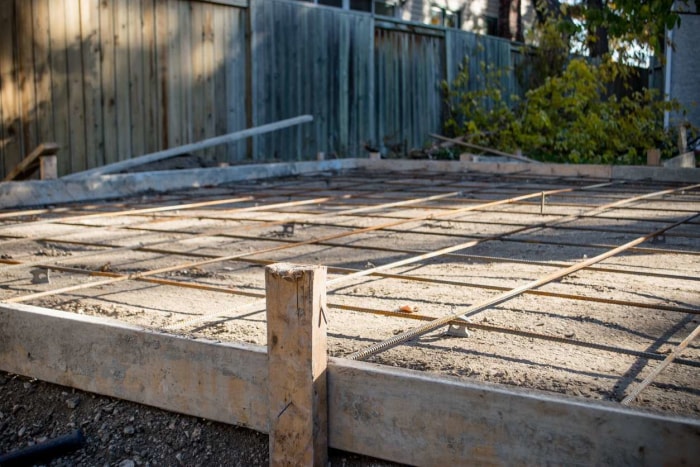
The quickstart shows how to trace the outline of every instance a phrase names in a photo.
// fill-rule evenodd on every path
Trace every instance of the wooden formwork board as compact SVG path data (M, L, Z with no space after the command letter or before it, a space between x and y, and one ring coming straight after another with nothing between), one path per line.
M0 183L0 209L86 201L117 198L136 195L146 192L165 192L183 189L215 186L240 181L290 176L322 171L335 171L356 168L356 159L338 159L325 161L260 164L212 168L171 171L160 171L97 176L78 180L56 180Z
M329 446L399 462L421 465L478 464L597 464L601 465L656 464L694 464L700 455L700 422L692 419L659 415L599 402L588 402L532 391L509 388L375 364L330 358L328 362L328 430ZM245 426L263 432L268 432L268 371L266 350L259 346L219 343L173 336L107 320L24 305L0 304L0 369L64 385L205 418Z
M680 168L629 166L620 166L585 164L556 164L552 163L536 164L529 164L506 162L500 163L456 161L418 160L395 160L385 159L381 160L363 159L358 159L358 168L385 172L401 170L424 170L444 172L474 172L508 174L520 173L535 176L577 177L622 180L642 180L647 179L655 181L696 182L700 181L700 169L694 168Z
M53 180L18 182L0 182L0 209L119 198L149 192L165 192L183 189L222 185L238 181L262 179L307 174L315 172L348 170L357 168L380 172L427 170L437 172L461 172L503 174L528 174L534 176L580 177L610 180L651 180L659 182L700 182L700 169L593 165L561 164L488 163L455 161L405 160L371 159L352 158L332 160L244 165L220 168L207 168L172 171L160 171L99 176L78 180Z

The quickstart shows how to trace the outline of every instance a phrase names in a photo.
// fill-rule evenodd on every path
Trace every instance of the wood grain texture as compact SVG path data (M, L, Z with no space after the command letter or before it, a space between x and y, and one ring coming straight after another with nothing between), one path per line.
M85 151L83 164L85 169L96 167L105 163L103 120L102 72L101 61L100 18L100 0L80 0L81 48L83 67L83 74L85 117ZM80 158L79 154L72 154L71 157Z
M2 141L0 141L0 147L3 169L5 174L20 162L24 154L22 138L22 125L19 86L19 78L17 72L17 34L15 16L15 4L13 0L1 0L0 5L0 44L4 44L0 49L0 95L0 112L2 116Z
M263 347L241 344L224 344L171 336L104 319L22 305L0 305L0 367L4 371L33 376L43 380L96 393L129 400L177 412L248 427L263 432L267 432L267 376L266 353Z
M597 402L431 375L421 372L331 358L329 364L329 440L332 447L413 465L688 465L700 456L700 421L677 417L667 417L622 408L618 404Z
M33 29L33 1L20 2L16 0L16 17L18 36L23 38L17 40L17 46L19 90L21 102L22 116L22 136L24 153L36 144L37 137L36 120L32 114L36 106L36 99L34 83L34 74L33 41L34 36Z
M54 143L42 143L25 157L19 164L10 171L3 181L8 181L16 179L23 179L28 177L35 170L39 167L39 160L42 156L51 155L55 155L61 147Z
M327 370L329 423L328 440L331 447L413 465L693 465L700 455L700 420L642 412L614 404L518 389L361 362L329 358ZM223 344L162 334L106 319L16 304L0 304L0 369L88 391L267 432L269 415L268 394L270 383L265 348L244 344Z
M86 125L84 97L85 85L85 73L83 69L83 62L80 11L80 5L73 0L67 0L64 4L65 23L66 71L66 78L68 90L68 129L70 146L61 154L62 158L71 160L69 166L71 171L85 170L86 166ZM73 153L82 157L70 157Z
M289 264L276 264L265 268L268 351L268 385L269 403L270 465L291 465L322 466L327 464L328 437L327 390L326 372L327 368L326 317L326 266L297 266Z
M49 155L47 156L41 156L39 161L40 167L39 165L40 179L43 180L53 180L57 178L57 156L53 155Z
M132 154L132 140L134 136L131 124L132 112L130 94L132 87L129 58L130 54L129 35L130 22L129 13L129 4L134 2L127 0L112 0L114 15L114 54L115 80L113 84L115 90L117 147L116 160L121 162L139 154ZM138 45L134 52L138 54Z
M147 54L147 44L144 37L144 24L145 18L143 8L148 6L152 2L134 2L130 1L120 7L125 8L126 20L126 50L128 54L128 88L129 100L128 115L129 120L128 129L124 130L130 134L130 145L127 158L136 157L147 153L147 148L146 138L151 139L154 135L146 133L146 126L148 122L149 102L146 98L147 93L152 94L151 90L146 90L147 75L144 66L144 58Z
M312 114L315 125L257 137L251 143L241 142L202 151L213 162L314 159L320 151L331 157L365 156L364 144L384 145L398 154L429 142L428 132L440 132L443 116L440 81L454 79L465 56L470 56L471 89L483 85L482 64L511 67L521 59L508 41L460 31L404 24L400 21L377 21L371 15L292 0L219 0L0 0L0 73L3 85L0 89L0 178L15 166L27 151L42 141L57 141L64 149L59 161L59 175L70 173L301 114ZM505 73L500 80L507 92L522 93L514 73Z
M51 95L55 141L62 147L67 149L71 148L70 115L70 102L68 72L68 33L66 21L66 0L50 0L48 4L48 12L50 20L50 42L51 52L49 58L51 70ZM59 171L63 173L72 171L72 157L60 157L59 162ZM65 153L70 154L69 149Z
M99 19L100 51L100 66L102 102L103 142L103 163L112 163L118 160L119 143L117 117L117 99L116 88L117 72L115 62L116 51L115 40L115 8L112 2L100 2ZM61 174L69 173L60 171Z

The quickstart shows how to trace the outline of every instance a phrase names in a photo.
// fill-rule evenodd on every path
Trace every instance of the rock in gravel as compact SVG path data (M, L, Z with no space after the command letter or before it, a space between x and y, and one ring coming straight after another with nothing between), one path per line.
M119 463L119 467L135 467L136 465L134 461L130 459L125 459Z
M132 435L135 433L135 429L134 426L130 425L128 425L123 429L123 433L127 435Z
M73 397L66 399L65 403L68 408L73 409L77 408L80 402L80 398L76 396L77 397Z

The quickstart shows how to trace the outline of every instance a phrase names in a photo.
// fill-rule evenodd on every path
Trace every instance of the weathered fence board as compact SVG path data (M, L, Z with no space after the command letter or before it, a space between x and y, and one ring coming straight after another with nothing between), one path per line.
M40 141L55 140L62 146L58 161L60 175L126 159L164 148L243 129L246 125L244 107L246 89L245 76L245 10L232 4L178 0L146 0L139 2L123 0L0 0L0 41L3 45L0 55L0 176L4 176ZM206 155L222 162L239 160L245 157L244 146L237 142L235 151L225 147L210 150Z
M376 144L386 146L395 153L404 153L412 148L421 147L430 139L426 136L431 132L440 132L441 126L442 95L440 89L440 83L445 79L444 46L444 38L430 35L411 34L402 31L388 30L377 28L375 35L375 71L377 76L376 95L377 108L376 119L378 131Z
M368 15L286 1L270 1L251 3L252 103L251 108L253 125L258 125L300 114L312 114L316 120L313 128L290 129L255 141L253 158L257 159L268 158L293 159L313 155L318 151L333 152L343 155L356 155L361 149L361 143L371 138L370 116L373 110L370 94L371 69L368 65L372 55L373 18Z
M510 41L461 31L375 18L370 14L290 0L239 1L183 0L0 0L0 145L0 177L4 176L34 147L43 141L55 141L63 147L59 155L59 176L302 114L314 115L314 124L206 150L202 154L213 162L315 159L317 152L340 156L364 156L364 145L384 146L400 154L429 142L428 133L440 131L445 116L440 83L454 80L467 55L472 90L485 85L484 66L511 69L498 78L507 94L522 94L513 66L524 59Z

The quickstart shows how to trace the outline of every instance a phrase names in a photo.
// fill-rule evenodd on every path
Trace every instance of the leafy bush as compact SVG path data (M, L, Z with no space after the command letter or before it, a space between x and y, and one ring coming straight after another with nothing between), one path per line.
M465 65L452 84L442 83L447 105L446 134L453 136L464 136L466 141L510 152L519 149L530 157L540 160L559 162L616 164L636 164L645 162L647 148L660 148L664 157L672 156L675 151L676 132L663 129L663 112L680 109L678 102L661 101L653 90L645 89L620 98L608 94L608 86L629 70L607 58L597 65L581 58L574 58L567 61L560 73L550 66L545 77L535 69L529 72L539 80L538 85L526 92L523 99L505 93L502 76L511 70L499 70L482 64L482 73L476 86ZM545 57L553 57L555 45L538 52Z

